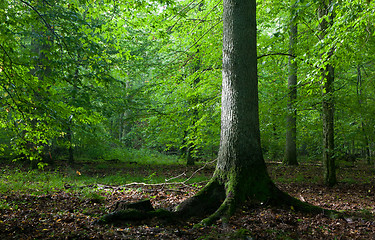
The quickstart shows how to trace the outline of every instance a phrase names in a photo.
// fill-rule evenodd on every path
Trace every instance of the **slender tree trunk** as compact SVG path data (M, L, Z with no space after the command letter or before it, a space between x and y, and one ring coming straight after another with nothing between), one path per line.
M196 158L194 154L194 147L195 149L194 145L189 145L187 149L186 156L186 164L187 166L191 166L195 165Z
M191 139L188 144L186 152L186 163L189 167L190 166L194 165L197 159L196 154L193 152L197 149L196 148L195 142L197 134L197 127L196 125L199 119L198 111L195 107L192 112L192 119L191 121L189 130L187 132L187 136ZM193 72L196 73L200 70L201 66L201 61L200 59L199 48L196 53L196 60L193 67ZM190 106L196 106L199 102L199 97L195 94L189 101ZM200 77L198 75L194 80L192 86L195 92L200 81Z
M131 138L128 137L129 134L134 126L134 123L133 118L134 114L132 110L128 109L125 109L119 116L119 127L118 125L119 130L118 137L119 137L119 141L123 143L125 146L134 148L138 148L140 145L137 139ZM126 81L125 84L126 89L131 89L132 85L130 81ZM132 97L127 94L126 98L130 98L129 101Z
M326 185L331 186L335 185L337 182L336 175L335 156L334 133L334 100L333 96L334 90L334 68L331 64L327 64L321 68L323 84L322 89L322 110L323 132L323 158L324 180ZM331 1L323 0L320 3L320 7L318 11L320 21L319 25L320 29L320 37L322 41L324 39L329 28L329 24L332 24L333 18L333 13L329 14L329 9L331 5ZM331 49L328 55L328 59L333 55L332 51ZM327 15L330 22L326 20Z
M368 165L372 164L371 163L370 150L369 145L369 141L368 134L367 134L365 121L363 115L363 108L362 104L363 102L362 83L362 79L361 68L359 64L357 67L357 94L359 107L361 119L361 128L364 140L365 147L364 145L363 151L365 154L366 160Z
M323 113L322 117L323 123L323 163L325 184L329 186L335 185L337 181L336 178L335 155L334 134L334 108L333 95L334 69L330 65L326 67L328 71L323 71L324 73L325 82L323 86L323 103L322 101Z
M296 13L295 8L295 4L292 5L291 16L290 30L289 43L289 55L290 53L288 64L289 68L288 85L288 90L289 94L287 107L288 111L286 119L286 138L285 153L283 161L284 165L298 165L297 157L296 142L296 138L297 134L296 129L296 124L297 112L295 104L297 97L297 62L293 60L295 60L295 51L297 40L297 24L295 21Z
M50 29L46 29L43 27L34 26L32 30L31 47L32 57L31 61L34 65L30 73L38 78L41 83L47 81L51 74L52 70L49 64L46 54L50 49L53 44L53 36L50 31ZM31 168L34 169L39 168L38 163L43 160L43 155L46 155L51 164L55 160L52 158L50 153L47 146L44 146L44 150L42 154L39 154L39 158L34 158L31 163ZM42 101L43 97L43 93L40 93L38 88L41 87L37 85L32 87L34 87L34 91L30 93L34 101ZM45 3L42 1L36 1L35 5L42 8L43 14L46 14ZM31 127L34 129L40 120L34 119L30 122ZM34 148L37 144L33 141ZM31 113L38 110L34 109Z
M118 139L120 142L123 141L123 121L124 123L123 117L124 113L122 111L119 115L118 126Z
M196 145L195 145L197 133L197 128L196 124L197 124L199 118L198 113L198 111L195 107L192 113L192 121L190 125L190 130L188 130L188 136L193 140L190 140L187 147L186 156L186 162L187 166L191 166L194 165L197 159L196 154L194 153L196 150ZM197 45L197 49L194 57L193 72L194 74L198 73L196 77L193 82L192 87L195 91L200 81L200 77L198 72L201 68L201 62L200 45ZM189 105L191 106L195 106L199 103L199 99L198 95L194 95L189 101ZM205 3L201 2L198 7L198 11L201 12L204 4Z
M195 148L194 143L188 142L188 136L193 137L194 137L194 131L193 133L190 131L186 130L184 133L184 137L181 145L183 146L181 149L180 157L183 159L185 159L187 167L188 166L193 166L195 163L196 157L195 159L194 152L193 154Z
M74 133L72 129L74 123L73 122L74 115L72 114L69 118L67 122L67 131L68 151L68 164L71 166L73 166L75 161L74 157L74 153L73 138ZM71 101L74 105L76 102L78 88L76 84L79 78L79 71L77 68L74 75L74 79L73 90L71 96Z
M70 125L69 125L67 131L67 135L68 145L69 143L68 148L68 164L71 166L73 166L74 162L74 150L73 146L72 137L73 133ZM72 124L70 122L72 121L69 121L69 124Z
M362 120L361 125L361 127L364 139L364 145L365 145L363 150L364 150L365 155L367 164L370 165L371 163L370 149L369 144L370 146L369 141L369 139L367 133L365 124Z

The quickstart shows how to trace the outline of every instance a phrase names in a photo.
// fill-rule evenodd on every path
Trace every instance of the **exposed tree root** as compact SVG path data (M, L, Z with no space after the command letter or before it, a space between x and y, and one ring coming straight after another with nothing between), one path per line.
M329 210L303 202L291 196L277 188L274 184L271 184L270 195L265 203L270 206L280 207L306 213L317 214L324 214L329 217L336 218L340 216L340 213L332 210ZM202 220L200 224L205 225L209 225L220 219L224 222L227 222L234 213L238 205L239 205L243 202L235 201L240 198L235 196L235 193L228 193L225 199L215 212L214 212L206 218ZM261 201L261 199L251 198L248 200L259 202ZM197 205L196 208L200 208Z
M118 209L111 213L104 215L99 221L103 223L111 223L121 221L129 221L149 219L155 217L168 220L188 218L195 216L201 217L209 215L201 221L200 225L211 225L220 219L224 222L228 222L230 217L234 214L237 207L244 202L236 195L240 191L230 191L214 177L209 183L194 196L181 203L176 209L176 211L169 211L161 209L156 210L151 208L141 209L132 208L139 205L130 204L122 209ZM340 214L334 211L321 208L299 200L278 189L271 181L264 185L270 188L258 196L254 194L248 195L247 200L266 204L272 206L281 207L307 213L316 214L322 213L330 217L337 218ZM268 197L263 194L268 192ZM250 193L253 191L245 191Z
M154 218L155 217L163 219L171 220L176 218L177 217L178 217L176 213L167 210L161 209L154 210L145 212L140 210L134 209L128 209L124 210L120 210L112 212L101 217L98 221L98 223L110 224L113 223L128 221L136 221Z
M282 191L275 186L274 190L275 192L273 199L274 202L270 204L276 206L285 207L288 209L293 209L300 212L314 214L323 214L329 217L333 218L337 218L343 215L342 214L342 213L332 210L322 208L299 200Z
M224 187L217 181L213 179L206 186L200 190L197 194L181 203L176 209L176 213L180 216L185 217L198 216L202 216L210 214L218 208L225 199L226 196Z

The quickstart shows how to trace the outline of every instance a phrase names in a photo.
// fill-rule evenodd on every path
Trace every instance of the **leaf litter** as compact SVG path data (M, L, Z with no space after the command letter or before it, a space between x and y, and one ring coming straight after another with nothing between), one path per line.
M245 203L225 225L219 221L215 225L197 228L192 227L201 220L196 217L188 220L170 223L157 219L133 222L125 222L114 225L103 225L97 224L98 218L104 214L110 212L116 201L127 201L131 202L149 198L155 208L172 209L185 199L193 196L205 183L169 185L154 184L148 185L143 184L124 186L91 185L86 188L99 188L97 195L82 197L81 193L73 191L68 186L53 193L37 196L12 192L0 194L0 235L2 239L375 239L375 214L374 195L375 195L373 170L365 165L352 168L339 168L338 175L340 183L332 188L325 187L321 182L321 167L316 165L303 165L296 167L286 167L276 164L269 164L269 173L279 187L293 196L299 199L324 208L345 212L348 217L343 217L336 219L329 218L322 214L318 215L313 215L297 212L292 209L280 209L267 206ZM157 165L151 172L168 172L171 176L180 174L186 170L186 166L172 166L166 170ZM205 170L204 174L208 177L213 173L213 167Z

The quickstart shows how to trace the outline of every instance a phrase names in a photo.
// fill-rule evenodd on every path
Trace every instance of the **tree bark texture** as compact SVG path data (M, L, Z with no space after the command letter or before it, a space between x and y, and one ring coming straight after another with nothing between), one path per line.
M236 202L245 200L246 197L251 195L263 200L269 197L272 184L266 170L261 148L260 139L258 109L258 92L256 42L256 1L242 0L224 0L223 27L223 67L222 98L221 129L221 138L217 164L214 176L221 183L225 184L227 197L226 200Z
M297 156L296 139L297 133L296 128L296 124L297 112L295 104L297 97L297 62L293 60L295 60L295 50L297 42L297 24L295 21L296 13L294 4L291 8L291 16L289 42L289 46L288 77L288 96L286 124L286 138L285 153L283 161L284 165L298 165Z
M295 209L309 209L309 211L322 211L319 208L302 203L279 190L273 183L268 175L261 148L258 112L258 105L256 39L256 0L224 0L223 25L223 67L222 94L221 139L216 169L209 183L193 197L185 201L177 208L177 212L185 216L201 214L212 213L209 217L203 220L201 224L210 224L220 218L226 221L234 212L237 206L246 200L261 203L266 203L278 205L285 204L289 206L293 205Z
M217 164L213 177L206 187L195 196L179 207L179 211L187 212L196 206L202 205L194 203L204 202L218 209L204 223L209 223L220 218L225 218L233 214L236 205L250 196L265 202L271 195L271 190L274 186L267 173L261 150L258 113L257 66L256 43L256 0L224 0L223 27L223 63L221 133L221 138ZM211 196L215 196L214 200Z
M245 192L241 194L243 190L256 189L250 186L254 184L254 181L260 183L269 181L262 153L260 139L258 109L258 92L256 42L256 1L242 0L224 0L223 27L223 72L222 95L221 132L221 139L217 165L215 173L219 180L237 186L227 186L228 191L235 191L240 195L248 195ZM267 187L262 185L258 192L266 191ZM239 187L241 185L241 189L235 189Z
M335 185L337 182L336 175L335 156L334 133L334 101L333 97L334 89L334 67L330 64L326 64L321 70L323 83L322 90L322 110L323 132L323 158L324 180L326 185L331 186ZM331 5L331 1L324 0L320 2L320 7L318 11L320 21L319 25L320 31L320 40L324 39L329 28L329 24L331 24L333 20L333 13L329 13L329 9ZM327 57L328 59L333 55L332 50L331 50ZM327 15L330 21L329 23L326 19Z

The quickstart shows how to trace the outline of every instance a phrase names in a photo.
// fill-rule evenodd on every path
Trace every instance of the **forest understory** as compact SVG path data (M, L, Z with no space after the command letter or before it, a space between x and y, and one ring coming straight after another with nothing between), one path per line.
M156 219L134 222L123 222L112 225L97 224L99 218L113 209L115 202L121 200L131 202L149 198L155 208L172 209L185 199L194 195L205 183L179 184L138 184L117 186L97 184L80 186L80 190L95 189L94 194L83 196L73 183L66 182L63 188L40 194L30 194L13 191L0 193L0 239L375 239L374 190L375 180L373 168L361 163L349 164L338 169L339 184L332 188L325 187L322 183L321 165L305 163L297 167L286 167L277 163L268 163L268 170L272 178L280 188L300 200L328 209L344 212L348 216L334 219L322 215L312 215L297 212L293 209L280 209L268 207L266 203L259 205L246 204L231 217L228 224L218 222L212 226L193 228L202 219L192 218L186 221L169 222L165 220ZM114 168L98 169L94 163L86 163L75 167L78 175L101 175L122 174L143 175L146 179L151 173L162 174L167 178L179 175L185 171L187 177L199 168L180 165L165 166L157 165L138 166L117 164ZM209 178L214 169L210 167L199 172ZM9 166L3 165L1 168L2 174L9 170ZM7 184L4 177L1 184ZM64 172L62 166L59 171Z

